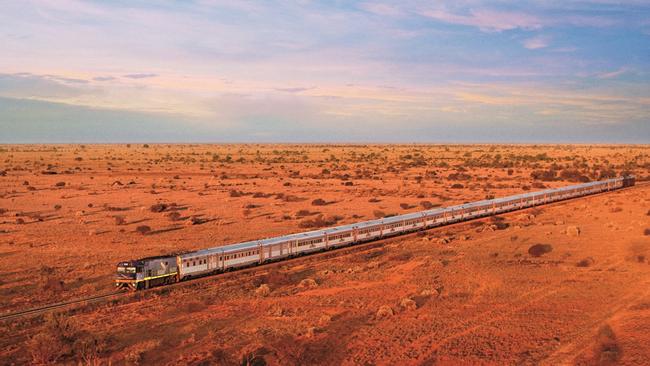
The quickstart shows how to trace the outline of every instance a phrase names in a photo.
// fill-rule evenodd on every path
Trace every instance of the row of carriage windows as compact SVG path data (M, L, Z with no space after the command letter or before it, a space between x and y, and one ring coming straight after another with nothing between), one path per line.
M259 254L259 250L253 250L251 251L243 252L219 257L219 261L235 259ZM389 229L407 225L414 225L425 220L423 219L418 219L414 220L404 221L386 225L385 224L384 229ZM303 246L315 244L323 242L323 237L315 239L293 243L293 246ZM185 267L207 264L207 259L200 259L199 260L187 261L183 262ZM333 240L347 238L352 236L351 232L328 236L328 240ZM365 234L380 230L379 226L360 229L357 234ZM503 207L518 203L521 203L521 199L516 201L509 201L497 203L494 205L497 207ZM570 194L575 193L578 191L583 191L588 189L582 189L563 192L550 193L550 196L554 196L564 194ZM488 209L492 206L483 206L479 207L471 208L467 211L472 212ZM434 220L442 218L444 214L439 214L426 219L434 219ZM530 197L527 201L536 198L534 197Z
M228 260L239 258L246 257L259 254L259 250L253 250L251 251L237 253L229 255L221 256L217 257L219 261ZM200 265L207 264L207 259L201 259L197 260L188 260L183 262L185 267L190 267Z

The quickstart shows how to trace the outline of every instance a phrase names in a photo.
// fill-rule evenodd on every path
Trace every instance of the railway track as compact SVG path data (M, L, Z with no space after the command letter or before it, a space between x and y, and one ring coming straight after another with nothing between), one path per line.
M131 292L114 292L78 299L74 299L25 310L0 315L0 321L8 321L30 316L37 316L48 312L101 302L111 299L132 296L142 293L154 293L188 287L200 286L218 281L220 285L227 285L233 282L240 282L244 276L248 279L264 276L272 269L299 263L305 264L322 262L331 259L367 251L383 246L388 243L399 241L415 237L421 232L427 232L443 228L452 228L462 226L472 222L484 219L492 215L453 223L418 231L353 245L343 247L330 250L251 267L241 269L216 275L200 277L194 279L139 291L135 293ZM650 182L638 182L634 186L578 197L571 198L538 206L515 210L499 214L506 216L516 213L529 211L542 207L552 207L561 205L581 199L587 199L609 194L647 187Z

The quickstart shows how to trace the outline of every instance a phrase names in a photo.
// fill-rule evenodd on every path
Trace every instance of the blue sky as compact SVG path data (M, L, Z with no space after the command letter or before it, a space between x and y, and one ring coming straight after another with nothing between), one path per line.
M140 141L191 142L321 142L650 142L650 4L646 1L398 1L229 1L215 0L172 2L48 0L50 1L3 1L0 26L0 142L135 142Z

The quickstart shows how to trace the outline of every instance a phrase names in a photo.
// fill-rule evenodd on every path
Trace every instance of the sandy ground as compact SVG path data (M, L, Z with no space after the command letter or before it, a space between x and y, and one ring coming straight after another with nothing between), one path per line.
M650 186L631 189L430 231L423 235L390 241L379 247L320 260L301 260L253 274L149 293L132 300L87 306L71 316L48 317L7 324L0 332L0 364L18 364L38 362L124 364L540 364L646 364L650 354ZM132 145L1 146L0 180L0 313L111 291L114 268L119 260L183 251L306 230L336 222L340 224L556 186L633 171L641 181L650 178L650 146L468 146L381 145L371 146L287 145ZM535 244L548 244L551 251L534 257L528 249ZM161 213L150 210L154 204L167 205ZM140 226L150 227L146 236L135 230Z

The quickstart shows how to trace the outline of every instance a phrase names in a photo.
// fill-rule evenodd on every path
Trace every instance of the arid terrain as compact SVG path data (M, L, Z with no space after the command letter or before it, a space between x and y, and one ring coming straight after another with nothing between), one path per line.
M359 248L292 260L283 264L203 279L165 289L156 289L45 315L4 322L0 330L0 364L190 364L194 365L393 364L610 364L643 365L650 359L650 184L650 146L646 145L219 145L118 144L114 145L3 145L0 153L0 314L113 291L113 272L118 261L192 250L443 206L633 173L637 178L637 187L436 229Z

